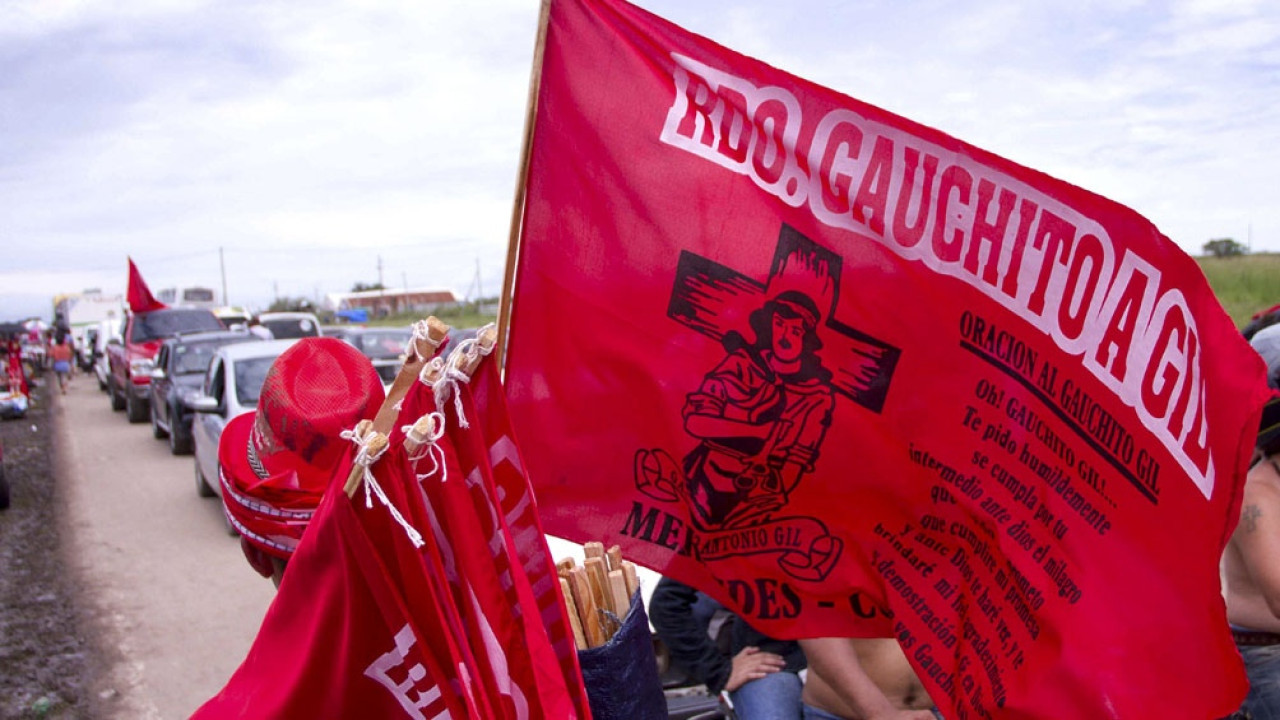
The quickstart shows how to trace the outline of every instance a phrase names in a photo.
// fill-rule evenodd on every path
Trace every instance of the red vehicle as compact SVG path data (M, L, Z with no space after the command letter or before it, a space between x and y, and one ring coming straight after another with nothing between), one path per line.
M112 339L106 349L109 365L108 390L113 410L127 410L128 420L133 423L147 422L150 416L150 381L155 357L163 340L176 334L225 329L223 325L211 310L203 308L166 308L131 314L127 317L121 340Z

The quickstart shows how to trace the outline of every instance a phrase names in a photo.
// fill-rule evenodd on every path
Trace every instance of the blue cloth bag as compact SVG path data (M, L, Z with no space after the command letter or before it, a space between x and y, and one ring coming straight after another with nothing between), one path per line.
M579 651L578 655L590 707L594 720L666 720L668 716L666 702L658 671L647 615L638 590L631 598L629 610L618 632L605 644L598 647Z

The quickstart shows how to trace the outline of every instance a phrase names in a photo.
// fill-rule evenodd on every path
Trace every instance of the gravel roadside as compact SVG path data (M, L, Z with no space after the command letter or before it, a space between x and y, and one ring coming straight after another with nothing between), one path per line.
M83 605L76 593L77 583L65 570L64 545L60 542L61 520L58 509L62 503L56 478L58 440L54 425L60 410L42 378L32 394L32 405L24 418L0 421L0 445L3 449L3 470L11 490L11 507L0 511L0 718L96 718L96 703L101 699L92 696L94 668L102 667L92 628L84 620Z

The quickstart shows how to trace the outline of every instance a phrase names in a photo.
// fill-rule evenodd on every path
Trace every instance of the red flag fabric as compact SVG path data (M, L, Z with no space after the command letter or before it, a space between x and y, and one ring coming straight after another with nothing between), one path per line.
M479 433L488 449L488 458L497 505L509 529L518 561L528 578L543 625L547 631L561 670L580 716L589 717L590 713L574 638L553 557L545 539L536 499L525 470L520 448L510 422L505 396L496 362L491 360L479 363L468 386L470 399L474 402L474 410L467 412L472 424L479 426Z
M134 313L141 313L159 309L163 309L168 306L155 299L133 261L128 258L129 273L127 291L127 299L130 310Z
M431 412L443 426L442 435L415 455L415 469L426 500L425 507L445 557L446 576L450 579L470 644L476 650L483 685L487 688L498 718L559 718L590 717L575 654L567 670L553 648L549 629L568 625L560 605L548 625L534 593L534 584L521 562L515 536L499 502L484 436L463 419L478 417L463 383L447 379L451 400L438 408L433 388L419 383L401 405L402 428ZM535 536L521 535L520 540L548 550L541 534ZM472 409L458 414L457 407Z
M326 493L288 568L248 655L221 692L198 709L193 719L310 717L321 718L372 717L448 718L484 716L471 696L471 682L448 629L447 608L439 605L429 577L419 571L418 551L379 503L368 509L354 504L342 490L343 473ZM403 501L390 481L384 484L393 501Z
M574 540L619 543L627 556L712 594L770 636L895 636L946 717L1220 717L1238 708L1246 683L1225 620L1217 563L1237 516L1243 475L1266 390L1260 361L1240 338L1192 259L1128 208L712 43L619 0L554 0L546 42L519 249L505 381L509 405L547 532Z

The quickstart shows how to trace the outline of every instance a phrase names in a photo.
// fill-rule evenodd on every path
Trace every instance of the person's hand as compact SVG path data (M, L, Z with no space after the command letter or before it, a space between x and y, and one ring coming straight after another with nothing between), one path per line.
M753 646L747 646L732 659L732 667L730 676L725 686L726 691L733 692L749 681L758 679L782 670L785 665L784 659L776 654L762 651L758 648Z

